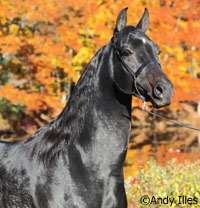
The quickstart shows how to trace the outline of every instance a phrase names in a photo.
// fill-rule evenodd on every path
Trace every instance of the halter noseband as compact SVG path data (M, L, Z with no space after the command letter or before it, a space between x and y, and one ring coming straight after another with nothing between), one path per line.
M125 63L124 59L120 56L119 52L113 43L112 41L112 45L120 61L126 70L130 73L133 78L134 84L135 90L136 88L136 93L134 92L129 93L131 94L141 98L144 102L145 100L144 96L142 96L138 89L136 79L137 81L137 78L145 67L149 64L153 62L154 63L158 64L160 67L160 64L158 60L156 59L152 59L148 60L144 63L137 69L136 73L134 73L132 69Z

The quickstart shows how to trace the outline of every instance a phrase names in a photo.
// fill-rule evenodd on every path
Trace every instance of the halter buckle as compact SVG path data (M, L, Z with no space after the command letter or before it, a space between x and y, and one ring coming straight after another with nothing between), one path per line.
M145 112L146 108L146 104L145 100L143 100L143 103L142 110L144 110Z

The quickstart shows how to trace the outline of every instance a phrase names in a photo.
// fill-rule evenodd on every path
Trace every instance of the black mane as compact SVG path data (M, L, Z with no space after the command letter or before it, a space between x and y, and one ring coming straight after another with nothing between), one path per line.
M92 106L91 99L95 94L94 89L95 75L97 71L102 55L104 47L96 53L84 70L82 75L77 84L74 88L70 97L65 107L59 116L45 126L40 128L37 132L24 142L24 144L26 151L31 153L31 155L38 155L39 159L44 162L48 162L50 161L61 152L66 145L65 144L69 145L74 142L78 139L82 139L80 137L82 129L85 127L85 120L86 114Z

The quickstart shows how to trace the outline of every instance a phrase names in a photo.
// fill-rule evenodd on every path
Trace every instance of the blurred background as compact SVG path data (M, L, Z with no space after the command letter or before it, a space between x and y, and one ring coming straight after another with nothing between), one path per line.
M11 141L16 141L24 139L35 132L40 127L47 123L61 112L70 95L70 91L79 78L85 66L99 48L108 43L112 36L117 15L121 9L128 6L128 24L136 25L143 13L146 6L149 10L150 16L150 28L146 34L159 45L162 51L159 57L162 68L174 85L175 89L175 95L171 106L158 110L159 114L180 122L200 128L200 5L200 0L79 0L0 0L0 132L0 140ZM138 171L148 163L150 157L154 157L158 165L165 167L172 158L176 158L176 164L183 164L185 160L193 162L200 158L200 134L196 131L181 128L169 123L151 116L141 110L142 103L139 99L133 98L132 129L128 153L125 168L125 178L137 177ZM148 110L155 110L148 106Z

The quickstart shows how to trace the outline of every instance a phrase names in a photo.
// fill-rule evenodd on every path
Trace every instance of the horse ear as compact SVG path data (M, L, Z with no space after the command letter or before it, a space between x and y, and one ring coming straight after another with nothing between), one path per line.
M120 12L117 18L116 25L114 32L119 32L120 31L126 26L127 22L127 14L126 13L128 8L129 7L125 8L122 10Z
M147 30L149 26L149 13L147 8L146 7L143 15L141 19L137 25L136 27L140 29L145 33Z

